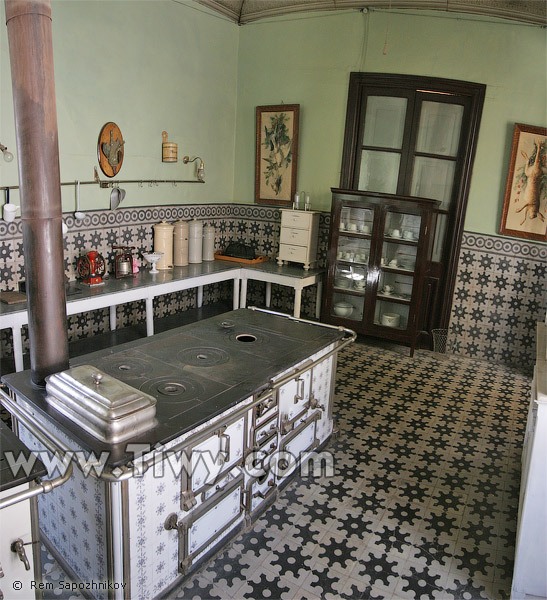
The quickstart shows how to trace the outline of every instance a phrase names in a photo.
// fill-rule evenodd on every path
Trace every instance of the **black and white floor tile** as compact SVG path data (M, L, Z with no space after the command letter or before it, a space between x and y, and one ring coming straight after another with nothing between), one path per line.
M529 378L510 369L475 360L420 351L412 358L390 350L356 344L340 353L335 407L340 433L328 446L336 458L333 477L301 477L282 492L276 502L254 525L171 596L177 598L363 599L498 599L510 597L520 471L520 454L527 410Z

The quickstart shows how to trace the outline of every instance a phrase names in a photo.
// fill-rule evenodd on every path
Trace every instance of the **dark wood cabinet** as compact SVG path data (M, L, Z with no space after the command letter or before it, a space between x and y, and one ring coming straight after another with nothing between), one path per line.
M412 355L423 324L423 313L420 309L432 254L438 201L406 196L349 190L333 189L329 243L327 279L322 308L322 321L345 326L359 333L392 340L408 345Z

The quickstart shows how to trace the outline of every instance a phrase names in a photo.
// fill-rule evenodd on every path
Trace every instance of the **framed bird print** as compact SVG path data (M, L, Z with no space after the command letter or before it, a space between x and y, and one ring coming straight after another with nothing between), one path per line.
M255 203L273 204L291 207L296 188L299 124L299 104L292 105L258 106L256 110L256 155L255 178Z

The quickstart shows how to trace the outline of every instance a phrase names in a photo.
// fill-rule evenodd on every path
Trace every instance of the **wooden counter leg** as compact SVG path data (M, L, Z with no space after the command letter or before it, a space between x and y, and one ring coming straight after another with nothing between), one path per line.
M322 280L317 281L316 302L316 308L315 312L317 321L318 320L320 320L321 307L322 295Z
M239 308L240 278L236 276L233 280L233 310L237 310Z
M116 328L116 312L117 306L115 305L109 307L110 315L110 330L115 332Z
M151 336L154 335L154 324L153 320L154 316L153 309L153 297L145 298L146 314L146 320L147 336Z
M23 357L23 349L21 333L21 326L12 326L13 349L16 373L24 370Z
M241 278L240 283L241 281L240 298L240 308L246 308L247 285L247 278Z
M300 318L301 304L302 288L295 288L294 309L293 316L296 318Z

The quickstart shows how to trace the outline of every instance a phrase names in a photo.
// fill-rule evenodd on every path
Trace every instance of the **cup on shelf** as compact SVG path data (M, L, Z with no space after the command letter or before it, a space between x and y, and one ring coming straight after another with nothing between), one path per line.
M389 262L389 266L393 268L396 268L398 266L398 262L397 259L393 259Z
M401 237L401 233L399 229L393 229L390 234L391 236L392 237L399 238Z
M347 227L348 231L357 231L357 224L355 223L349 223Z
M366 234L369 234L371 230L370 225L364 223L359 226L359 231Z
M412 231L408 230L407 230L403 232L403 238L407 240L414 240L414 234Z
M343 221L341 221L340 224L340 230L344 231L345 230L347 229L347 224Z
M364 290L366 286L366 282L363 278L362 280L358 280L354 281L354 283L355 289L360 290Z
M11 203L5 203L3 209L3 219L7 222L12 222L15 220L16 214L19 209L19 206Z
M389 285L384 285L383 289L382 291L387 294L391 294L393 290L393 286Z

